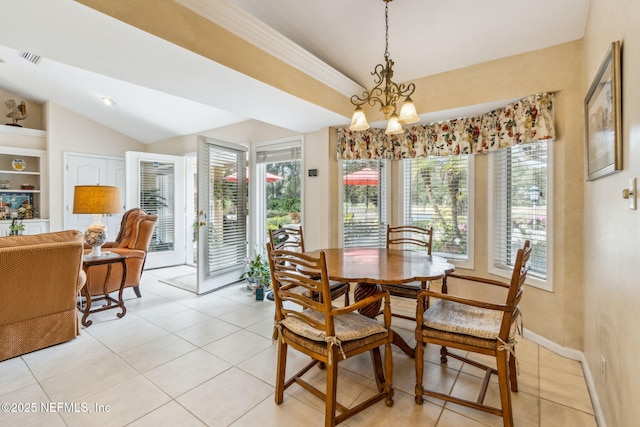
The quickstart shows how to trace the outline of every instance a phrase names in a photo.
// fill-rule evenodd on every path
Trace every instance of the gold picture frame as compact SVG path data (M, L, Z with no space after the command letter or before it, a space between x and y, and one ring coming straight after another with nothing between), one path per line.
M585 98L586 152L586 163L587 181L591 181L613 173L622 169L621 102L621 41L615 41L611 45L605 57Z

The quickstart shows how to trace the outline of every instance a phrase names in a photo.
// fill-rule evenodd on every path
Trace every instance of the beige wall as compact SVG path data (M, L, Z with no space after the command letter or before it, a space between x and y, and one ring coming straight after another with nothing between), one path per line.
M329 168L330 159L328 155L329 143L329 129L324 129L318 132L310 134L305 134L303 151L304 155L303 170L304 187L303 202L303 219L305 247L309 249L318 249L332 246L330 240L331 232L330 219L332 212L336 210L336 205L330 203L331 185L332 174ZM308 177L308 169L317 169L319 174L315 177Z
M203 132L154 143L148 145L148 152L176 155L181 155L197 152L198 137L203 136L223 141L241 145L249 146L253 143L275 140L300 135L285 129L254 120L250 120L236 124L223 127Z
M586 93L611 43L616 40L622 40L622 112L623 170L614 174L585 184L584 220L585 236L584 242L585 330L585 353L608 426L636 426L640 417L638 398L640 394L640 370L637 363L640 352L640 335L636 329L640 322L640 280L638 276L638 263L640 259L640 210L629 210L628 201L621 198L622 189L626 187L629 178L640 177L640 83L640 2L624 0L591 0L588 23L584 40L585 55L584 78L582 93ZM602 374L600 368L601 355L606 358L606 375Z
M61 230L63 226L64 208L63 192L64 176L63 152L85 153L124 158L125 151L146 151L146 145L95 122L54 103L48 103L46 109L48 133L47 137L48 145L50 208L50 231Z

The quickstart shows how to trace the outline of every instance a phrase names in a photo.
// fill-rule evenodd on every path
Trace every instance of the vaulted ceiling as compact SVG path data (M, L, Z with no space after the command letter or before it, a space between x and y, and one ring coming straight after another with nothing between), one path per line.
M267 1L243 0L36 0L22 1L0 0L0 87L35 102L51 101L147 144L252 119L300 132L310 132L327 126L348 124L351 108L347 97L373 85L371 70L384 59L384 0L271 0ZM395 0L389 3L389 52L395 63L394 81L402 82L582 38L589 0L541 0L534 2L507 0ZM20 57L23 51L43 57L37 65ZM109 109L100 102L101 95L113 98L118 104Z

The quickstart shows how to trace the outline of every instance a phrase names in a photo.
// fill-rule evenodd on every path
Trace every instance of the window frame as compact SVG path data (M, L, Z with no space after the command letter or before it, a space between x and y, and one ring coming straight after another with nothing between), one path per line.
M305 183L305 164L304 160L305 140L303 134L291 137L274 140L260 142L251 144L249 152L249 176L262 177L266 174L266 163L257 163L257 153L263 151L275 151L296 146L300 147L300 223L303 227L304 211ZM268 240L266 219L267 211L266 188L266 181L258 178L254 184L249 186L249 204L254 208L249 210L249 253L254 254L256 248L264 249Z
M547 253L546 266L546 278L544 279L536 276L530 272L527 276L526 284L546 291L553 292L553 275L554 271L553 266L553 231L554 227L553 206L554 194L553 190L554 186L554 152L554 139L542 140L534 143L546 142L547 160L546 219L547 217L546 234ZM513 269L496 266L494 261L496 258L496 227L494 218L498 210L496 204L496 195L495 174L497 166L497 157L496 152L489 153L488 184L489 189L488 196L488 215L487 219L488 223L488 272L504 278L511 279Z

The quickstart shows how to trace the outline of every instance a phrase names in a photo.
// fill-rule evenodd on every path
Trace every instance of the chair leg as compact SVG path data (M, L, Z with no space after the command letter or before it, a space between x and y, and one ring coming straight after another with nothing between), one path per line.
M496 355L497 359L497 364L499 388L503 420L503 425L506 427L512 427L514 426L511 404L511 392L509 382L509 369L508 352L503 350L499 350Z
M509 373L510 377L511 389L514 392L518 392L517 373L516 361L515 352L515 346L512 350L513 354L509 354Z
M348 288L346 293L345 294L345 307L349 306L350 305L349 302L350 304L349 297L349 292L350 288Z
M287 350L288 348L286 343L283 343L279 338L278 343L277 368L276 378L276 382L275 399L276 404L280 404L283 402L283 398L285 386L284 387L285 382L286 366Z
M447 364L447 354L448 356L447 348L444 346L442 346L440 350L440 356L441 363Z
M418 342L416 346L415 363L416 382L415 389L415 402L420 405L422 405L424 400L423 396L424 386L423 388L424 350L424 346Z
M139 286L134 286L133 289L137 297L140 298L141 296L140 289L139 291Z
M376 385L379 392L382 392L385 388L386 383L385 374L386 366L383 364L381 356L379 347L370 350L370 354L376 381ZM386 364L386 358L385 361Z
M337 398L337 381L338 365L337 361L338 353L338 349L335 345L330 348L328 355L328 360L326 368L326 395L325 418L325 427L335 427L335 423Z
M387 407L392 407L394 403L393 400L394 392L392 387L393 381L393 357L392 353L391 344L387 343L385 346L385 386L386 396L385 403Z

